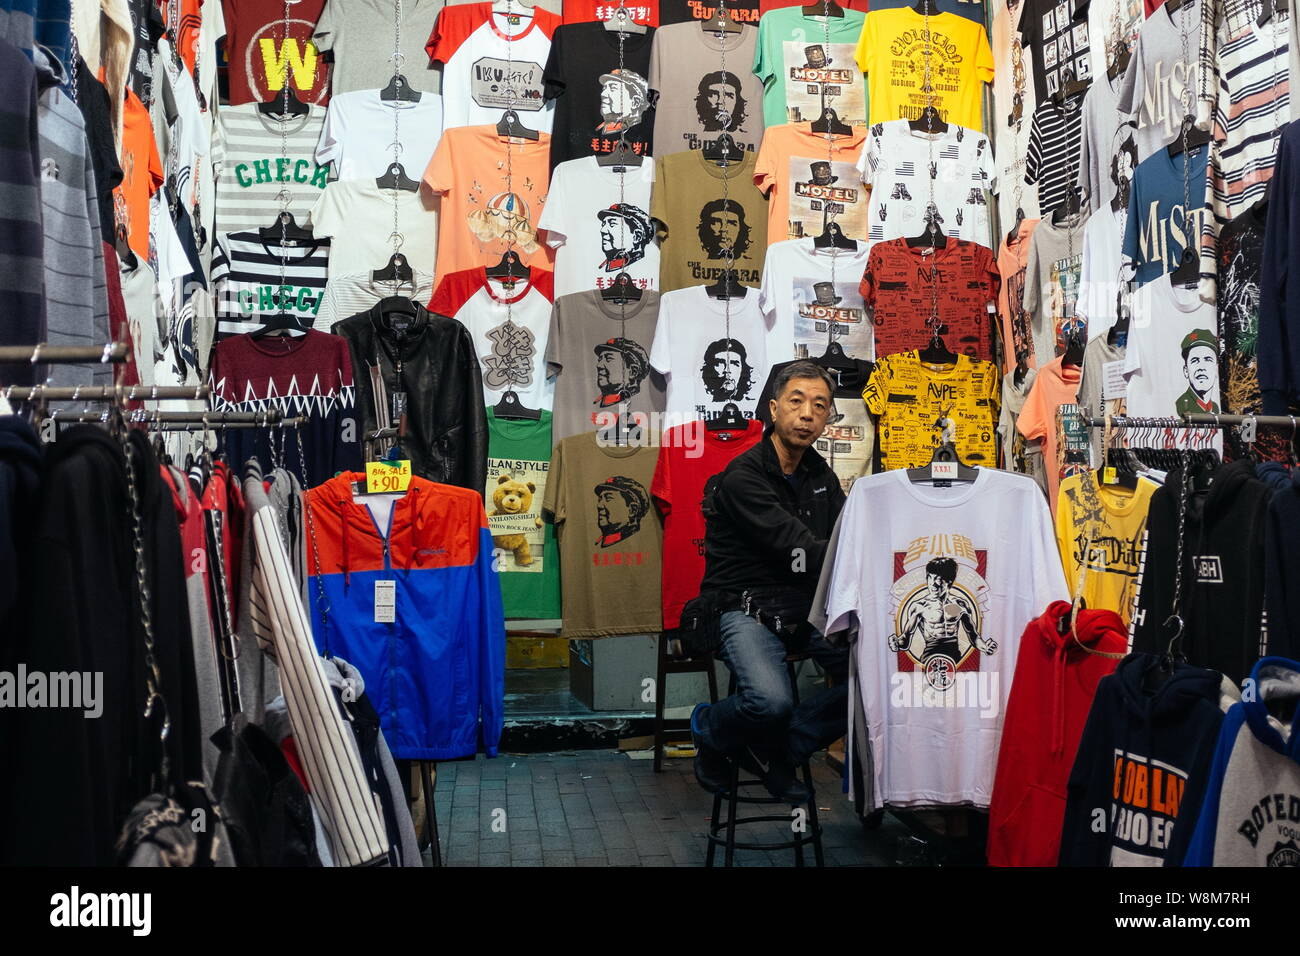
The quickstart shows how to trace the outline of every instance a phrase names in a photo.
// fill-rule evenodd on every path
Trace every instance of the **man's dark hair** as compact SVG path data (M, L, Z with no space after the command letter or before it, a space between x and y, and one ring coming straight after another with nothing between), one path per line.
M926 575L934 574L950 585L955 583L957 572L957 563L953 558L947 557L931 559L926 566Z
M742 93L743 88L740 79L729 71L714 71L704 76L700 81L695 102L697 117L706 130L717 129L729 132L737 130L746 118L748 104ZM729 121L719 127L713 125L714 115L708 100L710 87L719 83L724 83L733 87L735 91L736 104Z
M811 361L799 360L790 363L778 371L773 382L772 398L779 400L791 380L798 379L817 379L824 383L833 399L835 388L833 380L825 368Z
M697 227L697 233L701 246L712 259L724 258L725 245L712 235L709 225L709 220L716 212L735 211L739 221L736 237L732 251L734 257L742 257L750 248L750 228L747 223L743 206L733 200L719 198L706 203L701 210Z

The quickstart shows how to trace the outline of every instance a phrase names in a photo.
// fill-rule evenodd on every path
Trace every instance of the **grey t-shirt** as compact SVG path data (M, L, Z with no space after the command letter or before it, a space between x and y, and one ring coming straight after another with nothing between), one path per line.
M1087 198L1088 207L1094 212L1110 202L1115 196L1122 180L1125 193L1137 164L1134 119L1119 110L1118 91L1122 76L1112 80L1104 73L1094 80L1084 99L1078 181Z
M1074 318L1083 250L1084 228L1090 215L1086 206L1081 213L1059 225L1053 222L1051 216L1044 217L1033 231L1025 276L1023 307L1030 320L1036 367L1041 368L1056 356L1058 339L1062 332L1062 326Z
M1016 422L1036 378L1036 369L1029 368L1020 384L1016 385L1014 373L1004 376L1002 383L1002 401L998 427L1003 455L1003 468L1030 476L1047 495L1047 482L1041 441L1025 439L1016 426Z
M1125 356L1125 349L1109 344L1106 335L1101 335L1089 342L1085 350L1078 396L1079 405L1090 410L1089 415L1101 416L1107 413L1117 414L1119 410L1111 399L1107 401L1107 407L1103 409L1102 402L1106 396L1104 388L1106 367L1110 362L1122 362ZM1092 463L1094 467L1100 467L1103 435L1103 429L1091 429Z
M383 89L392 78L395 31L395 0L327 0L312 38L320 51L332 51L331 95L358 90ZM400 71L416 91L440 92L441 73L435 70L425 49L439 11L445 5L439 0L402 0L402 21L400 27Z
M553 306L546 353L548 375L556 377L552 423L552 440L555 445L568 436L613 427L618 420L626 421L640 414L665 411L665 384L660 374L652 369L649 358L658 320L659 292L651 290L643 291L641 300L627 303L621 316L619 304L603 300L595 290L560 296ZM658 431L656 419L643 424Z
M690 149L699 149L726 131L745 151L756 152L763 134L763 84L752 72L758 29L745 23L740 34L727 34L721 41L716 32L706 33L696 21L664 25L656 31L651 45L649 87L659 91L654 128L655 158Z

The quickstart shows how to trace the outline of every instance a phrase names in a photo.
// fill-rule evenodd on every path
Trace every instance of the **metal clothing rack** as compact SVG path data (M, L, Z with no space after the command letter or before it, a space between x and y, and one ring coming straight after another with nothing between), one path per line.
M64 346L41 343L31 346L0 346L0 362L26 362L32 364L116 363L124 363L129 353L128 345L123 342L110 342L100 346Z
M1186 428L1227 428L1253 424L1263 427L1289 428L1294 432L1300 429L1300 416L1256 415L1243 415L1208 413L1184 413L1178 416L1151 418L1140 418L1118 415L1106 417L1083 416L1084 423L1091 428L1105 428L1109 420L1110 426L1117 429Z
M7 400L30 401L103 401L107 400L124 401L174 399L190 399L198 401L210 398L210 385L187 386L55 386L37 385L33 386L9 386L0 388L0 396Z
M237 412L183 411L164 412L160 411L137 411L127 415L125 420L129 424L191 425L195 430L239 427L297 427L306 421L305 417L287 418L279 411ZM50 414L50 419L62 422L99 422L104 420L104 412L83 412L67 414L56 411Z

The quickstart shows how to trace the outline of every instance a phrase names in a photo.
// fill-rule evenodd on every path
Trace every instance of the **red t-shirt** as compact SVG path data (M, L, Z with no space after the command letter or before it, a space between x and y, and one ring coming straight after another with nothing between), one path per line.
M230 105L270 101L280 93L285 76L292 91L302 102L325 104L328 100L329 66L311 38L324 6L324 0L300 0L290 8L288 39L284 39L284 3L280 0L223 0L226 31Z
M663 628L670 629L678 627L683 606L698 595L705 568L705 521L701 506L707 480L724 470L731 460L761 440L763 431L762 423L752 418L743 431L709 432L703 421L691 422L671 428L664 433L650 491L664 519L662 586Z
M925 348L931 339L926 322L932 311L933 296L929 247L913 248L902 238L875 244L859 287L866 307L872 311L876 357ZM996 303L1001 280L991 251L987 247L968 241L948 238L945 245L937 250L936 274L938 315L947 329L942 338L949 349L984 361L992 361L994 313L989 312L989 303Z
M618 0L563 0L563 24L609 20L619 7ZM624 0L624 8L635 22L657 27L659 23L659 0Z

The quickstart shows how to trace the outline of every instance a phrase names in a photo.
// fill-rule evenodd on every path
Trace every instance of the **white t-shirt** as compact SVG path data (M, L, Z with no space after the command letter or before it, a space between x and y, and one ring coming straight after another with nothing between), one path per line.
M1220 389L1220 354L1216 306L1203 300L1197 288L1172 287L1168 273L1140 287L1132 296L1132 313L1123 369L1127 380L1126 411L1132 417L1172 417L1186 412L1211 414L1223 411ZM1222 452L1222 434L1219 429L1169 429L1162 442L1159 436L1147 437L1153 447L1195 447L1199 438L1210 437L1212 447ZM1184 345L1190 346L1184 356Z
M1009 230L1016 219L1016 208L1022 209L1027 219L1039 219L1037 189L1025 186L1029 134L1035 102L1032 50L1024 50L1018 27L1025 3L995 3L992 25L991 45L997 68L993 82L994 110L991 122L998 148L999 166L999 211L1003 229Z
M419 180L438 143L442 129L442 98L435 93L423 92L419 103L381 100L378 90L360 90L336 95L330 101L314 158L319 165L334 164L337 178L343 180L373 178L383 175L394 158L402 164L410 178ZM392 146L395 134L401 147L395 158Z
M717 415L727 402L734 402L746 418L754 418L757 402L771 367L766 355L766 326L757 291L750 288L742 299L731 298L729 327L727 321L727 300L710 298L701 285L664 293L660 299L658 320L649 363L666 377L666 410L670 417L666 427Z
M1116 321L1118 296L1124 291L1123 278L1132 274L1131 266L1125 265L1122 255L1122 239L1128 212L1126 207L1117 213L1108 203L1096 210L1089 218L1084 228L1079 294L1076 303L1076 315L1087 323L1087 333L1090 340L1106 334Z
M850 727L856 693L866 713L876 802L898 807L967 804L983 808L990 804L999 739L1023 630L1052 601L1068 597L1049 510L1037 483L1026 476L980 467L976 481L944 489L910 481L902 469L861 478L853 484L840 519L841 538L858 544L838 548L827 574L827 634L847 628L856 617L855 674L850 680Z
M865 242L858 242L856 251L837 249L816 249L811 238L778 241L768 248L763 271L760 305L768 324L767 358L772 364L823 355L832 340L838 341L848 356L864 359L874 359L873 327L865 312L859 287L870 249Z
M555 249L555 295L559 296L609 286L620 272L626 272L642 289L658 289L660 255L649 213L655 173L653 159L646 156L640 167L628 167L624 175L609 167L601 167L594 156L562 162L553 171L546 203L537 226L546 232L546 242Z
M331 275L349 275L365 269L380 269L388 263L393 253L394 202L397 206L397 231L403 236L400 250L414 270L435 272L438 225L437 201L425 187L416 192L379 188L372 179L330 182L311 211L310 224L315 237L331 239L329 266Z
M857 166L863 183L871 188L868 243L919 235L925 227L924 215L930 200L930 162L934 162L933 201L942 217L941 228L949 238L969 240L989 247L990 240L988 193L996 188L997 176L990 140L984 134L955 125L932 136L912 129L908 120L896 120L872 126Z
M505 109L513 105L525 127L545 133L552 132L555 101L544 101L543 72L550 53L551 38L536 17L521 18L520 24L510 26L505 15L494 14L463 37L448 30L433 53L444 63L442 85L445 129L462 126L495 125ZM516 96L512 101L508 94L512 88Z

